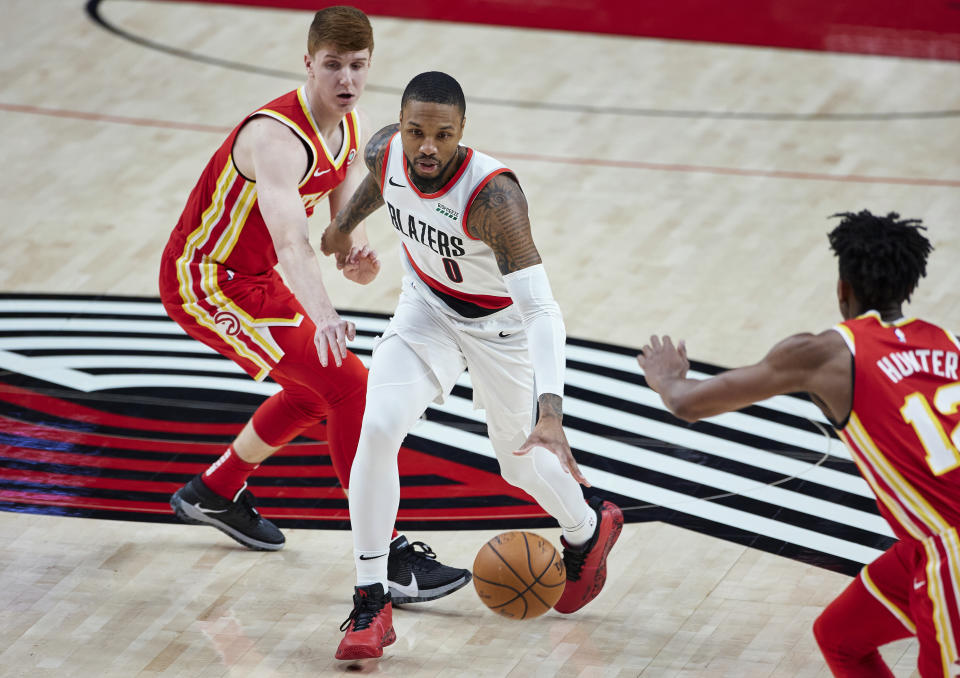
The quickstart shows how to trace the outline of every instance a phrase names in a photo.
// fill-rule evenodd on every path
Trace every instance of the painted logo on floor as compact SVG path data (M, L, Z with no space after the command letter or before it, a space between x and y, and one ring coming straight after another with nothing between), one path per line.
M175 522L167 501L171 493L218 457L262 400L279 389L273 382L252 382L240 368L184 334L166 315L157 299L8 294L0 298L0 509L116 519ZM894 541L841 442L829 432L817 407L802 397L781 396L756 406L691 425L673 418L646 386L632 349L570 338L567 349L565 428L578 462L599 495L620 505L628 522L658 520L851 574ZM431 406L406 439L400 458L402 489L398 524L404 529L533 528L555 524L525 493L500 479L481 412L472 410L470 376L465 373L444 406ZM322 422L269 459L249 481L261 512L284 527L348 528L347 503L328 458ZM386 327L386 315L343 312L359 329L351 348L367 363L375 337ZM716 367L694 362L695 373L716 373Z

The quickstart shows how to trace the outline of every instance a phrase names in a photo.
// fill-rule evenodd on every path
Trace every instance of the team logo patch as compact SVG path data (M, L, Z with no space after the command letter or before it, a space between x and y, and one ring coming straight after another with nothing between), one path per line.
M446 206L439 202L435 210L436 212L455 221L459 220L460 213Z
M167 502L174 491L216 461L260 404L280 389L273 381L254 382L237 365L189 337L167 317L159 300L146 298L0 294L0 510L132 520L176 522ZM593 486L587 492L620 505L627 522L661 521L853 575L895 541L840 440L824 434L820 412L808 399L783 395L744 410L690 425L673 418L646 384L635 359L636 349L568 338L564 425L576 459ZM486 432L484 414L473 408L469 373L465 373L443 405L432 404L404 441L400 454L401 494L398 522L401 529L520 529L556 525L524 492L504 482ZM330 465L325 422L320 422L266 461L249 481L261 513L283 527L349 529L348 506ZM341 313L357 325L358 336L350 348L366 363L389 318L379 314ZM719 372L719 367L693 362L693 377ZM225 312L220 327L238 328L238 318Z
M214 322L220 331L230 336L235 336L240 333L242 326L239 319L234 313L220 310L214 315Z

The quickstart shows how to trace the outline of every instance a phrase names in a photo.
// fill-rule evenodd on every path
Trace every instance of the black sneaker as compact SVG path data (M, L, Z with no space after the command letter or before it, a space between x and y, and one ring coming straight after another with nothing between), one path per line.
M436 555L429 546L420 541L409 543L402 534L391 541L388 559L388 575L389 593L394 604L423 602L440 598L461 588L471 581L472 576L469 570L455 568L444 565L436 560Z
M285 538L276 525L260 516L253 504L254 497L244 485L232 501L215 493L204 484L200 476L196 476L170 498L170 504L176 516L184 522L192 524L207 524L215 527L245 546L255 550L280 550L285 542Z

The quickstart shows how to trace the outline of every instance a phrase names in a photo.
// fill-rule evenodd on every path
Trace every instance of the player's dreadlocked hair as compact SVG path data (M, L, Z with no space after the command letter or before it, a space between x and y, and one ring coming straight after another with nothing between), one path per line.
M401 110L408 100L412 100L429 103L435 103L453 105L457 107L462 117L465 113L465 98L461 87L455 79L446 73L435 71L430 71L415 76L408 84L403 93L401 101Z
M878 309L908 301L920 278L926 276L926 260L933 248L930 242L920 231L926 229L919 219L901 219L897 213L890 213L882 218L864 210L857 213L848 212L831 215L841 218L841 222L828 236L831 247L839 259L839 277L852 286L855 296L866 309Z

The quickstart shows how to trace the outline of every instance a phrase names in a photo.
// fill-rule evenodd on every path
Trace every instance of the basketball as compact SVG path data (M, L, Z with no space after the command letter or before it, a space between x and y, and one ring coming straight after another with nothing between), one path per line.
M537 617L551 609L563 593L566 579L565 569L561 556L550 542L541 536L529 532L511 531L499 535L488 541L480 550L475 559L473 569L473 581L478 595L483 603L494 612L510 619L527 619Z

